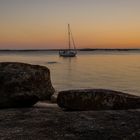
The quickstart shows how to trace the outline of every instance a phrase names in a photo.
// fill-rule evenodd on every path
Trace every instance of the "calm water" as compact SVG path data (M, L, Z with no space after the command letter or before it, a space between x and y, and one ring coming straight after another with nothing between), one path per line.
M11 61L22 62L47 66L51 71L51 77L53 85L57 90L70 89L72 89L77 88L75 89L84 88L103 88L123 91L138 95L140 95L140 51L120 52L107 52L103 51L83 52L79 52L76 58L63 58L58 56L58 52L36 51L38 52L29 51L31 52L0 52L0 61Z

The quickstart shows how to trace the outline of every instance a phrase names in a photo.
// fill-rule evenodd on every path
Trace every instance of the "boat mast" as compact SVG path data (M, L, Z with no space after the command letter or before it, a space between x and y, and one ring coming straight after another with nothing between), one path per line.
M70 24L68 24L68 39L69 49L69 51L71 47L70 36Z
M71 31L71 37L74 48L75 52L77 52L75 42Z

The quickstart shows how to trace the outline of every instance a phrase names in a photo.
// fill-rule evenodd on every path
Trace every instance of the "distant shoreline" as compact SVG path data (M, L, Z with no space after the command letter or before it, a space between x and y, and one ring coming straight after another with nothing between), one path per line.
M0 49L0 52L14 51L15 52L23 52L28 51L26 52L33 51L55 51L66 50L64 49L20 49L22 50L18 49L19 50L15 49ZM103 49L97 49L85 48L83 49L76 49L79 51L140 51L140 49L130 49L132 48L128 49L119 49L121 48L115 49L107 49L109 48Z

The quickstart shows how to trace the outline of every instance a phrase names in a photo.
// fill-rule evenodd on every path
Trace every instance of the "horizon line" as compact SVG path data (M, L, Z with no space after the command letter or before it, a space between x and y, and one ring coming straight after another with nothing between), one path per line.
M104 50L113 50L111 51L115 50L121 51L125 51L129 50L127 51L132 50L140 50L140 48L81 48L76 50L81 51L91 51ZM0 51L54 51L65 50L67 49L62 48L64 49L36 49L32 48L34 49L0 49Z

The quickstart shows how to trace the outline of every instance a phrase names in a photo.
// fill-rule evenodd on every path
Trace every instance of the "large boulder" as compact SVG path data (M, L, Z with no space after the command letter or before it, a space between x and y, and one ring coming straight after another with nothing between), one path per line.
M59 92L57 100L58 105L62 108L69 110L109 110L116 109L114 110L120 109L118 110L125 109L129 109L140 108L140 97L124 93L116 91L103 89L83 89L79 90L73 90L63 91Z
M50 78L50 73L49 69L43 66L26 64L25 63L11 62L3 62L1 63L0 64L0 108L7 107L17 107L30 106L37 102L39 100L49 100L51 99L51 95L54 93L54 89L52 86Z

